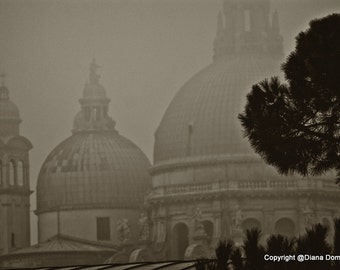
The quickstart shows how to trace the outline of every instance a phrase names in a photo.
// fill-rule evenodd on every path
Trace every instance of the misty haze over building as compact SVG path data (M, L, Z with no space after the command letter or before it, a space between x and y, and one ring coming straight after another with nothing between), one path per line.
M200 0L80 1L0 0L0 70L5 73L0 91L0 240L0 266L26 266L57 265L63 257L63 264L121 262L148 260L190 259L211 256L219 239L228 237L241 244L244 230L253 227L261 228L265 237L273 232L291 236L301 233L314 222L330 224L333 217L338 216L339 192L334 186L334 177L328 175L316 178L286 177L280 175L257 156L244 138L237 115L242 111L251 85L267 77L280 75L280 64L293 48L296 34L307 27L309 20L340 11L339 1Z

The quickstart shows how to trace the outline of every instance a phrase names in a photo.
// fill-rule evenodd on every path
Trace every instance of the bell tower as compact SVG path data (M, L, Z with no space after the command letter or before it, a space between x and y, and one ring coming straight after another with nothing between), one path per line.
M231 57L237 55L260 55L281 56L283 48L282 39L279 32L278 14L276 10L271 14L269 0L224 0L223 5L223 11L218 15L217 32L214 44L214 60L226 57Z
M20 135L19 126L21 121L18 108L9 98L9 91L4 82L4 75L1 75L2 79L2 84L0 88L0 255L9 253L19 248L30 246L30 208L29 197L31 193L29 179L29 151L32 147L31 141Z

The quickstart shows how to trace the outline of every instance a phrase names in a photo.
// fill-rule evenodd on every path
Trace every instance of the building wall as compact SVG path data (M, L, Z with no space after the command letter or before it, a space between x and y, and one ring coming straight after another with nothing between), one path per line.
M263 166L259 163L250 167L246 164L237 163L173 169L160 172L153 176L154 186L154 192L149 201L151 205L153 220L165 219L166 236L164 244L168 251L165 259L178 259L183 258L183 254L178 254L177 249L181 246L173 242L182 237L187 227L188 247L198 242L194 239L197 231L197 220L203 223L207 222L211 224L213 229L208 243L211 249L215 247L220 239L227 238L234 239L237 243L244 236L244 232L247 228L258 226L262 230L263 242L269 234L278 233L292 236L302 234L311 224L319 222L332 224L332 218L339 216L338 206L340 202L339 192L332 177L315 178L287 177L280 176L268 166ZM179 227L183 229L181 233L176 232ZM196 217L199 208L200 218ZM202 181L196 181L199 176ZM160 229L155 225L154 230ZM180 181L172 180L178 178Z
M139 210L123 209L91 209L63 210L59 211L59 223L58 220L58 212L47 212L38 214L38 232L39 242L43 242L52 237L58 234L58 222L59 224L59 233L62 234L88 240L97 241L97 217L109 217L110 221L110 242L113 243L119 244L117 229L118 222L123 219L127 219L131 234L131 240L135 242L138 236L138 229L137 227L139 215Z

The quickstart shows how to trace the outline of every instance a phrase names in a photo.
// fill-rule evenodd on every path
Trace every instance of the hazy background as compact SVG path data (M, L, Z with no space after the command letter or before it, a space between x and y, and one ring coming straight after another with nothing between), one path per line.
M152 161L154 133L168 104L179 89L190 77L212 61L213 41L216 31L217 14L223 4L221 0L54 0L0 0L0 72L5 72L7 76L5 80L10 90L10 97L19 107L22 119L21 134L31 140L34 146L30 153L31 174L31 189L35 190L38 173L45 158L54 147L71 134L73 117L80 108L78 100L81 96L84 85L88 78L88 69L90 61L94 56L101 67L101 82L111 100L109 113L116 122L119 132L137 144ZM294 38L299 31L306 28L310 19L340 11L340 0L272 0L272 9L278 9L281 31L284 38L285 56L294 48ZM32 226L32 244L37 241L36 217L33 213L35 207L35 193L31 196Z

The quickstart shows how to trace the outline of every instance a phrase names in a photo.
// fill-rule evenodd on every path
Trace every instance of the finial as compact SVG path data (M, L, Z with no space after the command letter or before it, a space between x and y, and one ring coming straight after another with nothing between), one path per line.
M5 86L5 81L4 83L6 75L3 71L3 74L2 72L0 76L2 80L2 86Z
M100 77L101 76L97 74L97 71L100 66L98 65L97 64L95 58L93 58L91 63L90 66L90 73L89 75L90 83L98 83Z

